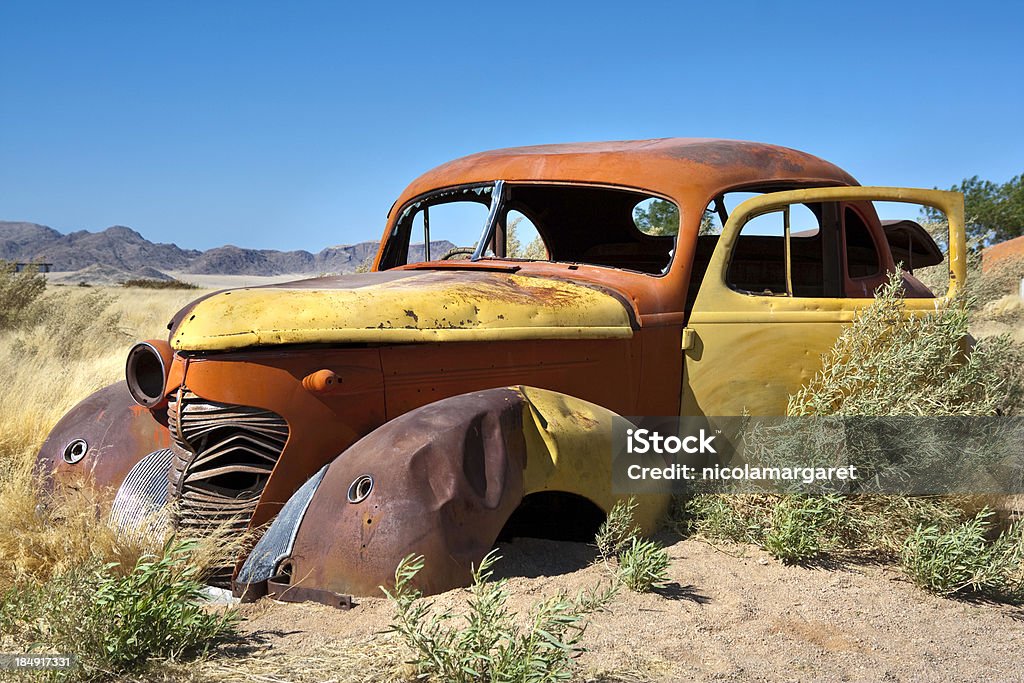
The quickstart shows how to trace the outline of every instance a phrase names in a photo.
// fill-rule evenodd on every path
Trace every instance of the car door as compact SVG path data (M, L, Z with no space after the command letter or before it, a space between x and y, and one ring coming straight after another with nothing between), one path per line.
M860 310L872 303L871 293L886 271L896 268L870 202L896 202L934 207L946 215L949 226L949 290L944 297L952 297L962 286L966 273L962 194L945 191L878 187L829 187L770 193L754 197L739 205L728 218L712 254L683 334L684 364L682 415L785 415L788 398L821 367L821 357ZM866 214L877 252L877 271L873 273L862 229L853 222ZM906 307L910 313L934 310L935 298L907 298ZM799 208L819 220L815 229L793 224L793 217ZM754 224L763 226L750 232Z

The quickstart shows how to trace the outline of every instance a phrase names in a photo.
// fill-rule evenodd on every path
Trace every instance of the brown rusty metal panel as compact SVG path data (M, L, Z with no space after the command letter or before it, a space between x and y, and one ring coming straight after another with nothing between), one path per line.
M380 585L392 586L396 564L411 553L424 554L427 566L416 578L418 586L427 593L437 593L469 583L471 566L489 550L508 517L521 501L526 452L522 426L523 398L513 389L497 389L451 398L396 418L353 446L331 464L307 510L296 537L290 561L293 585L342 594L375 595ZM373 477L372 491L359 503L349 503L346 492L355 480L365 474Z
M836 166L810 154L779 146L753 142L692 138L670 138L655 140L562 144L502 149L470 155L436 167L414 180L398 199L395 206L398 210L409 200L427 191L447 186L494 181L549 181L609 184L648 190L677 199L700 197L702 212L711 197L725 189L746 184L798 180L844 185L858 184L849 174Z
M370 349L317 349L216 355L192 360L184 377L185 397L211 405L209 415L217 417L234 405L236 411L267 410L284 419L290 434L275 463L255 455L245 461L255 477L273 465L257 504L252 501L253 492L235 491L231 511L253 513L250 527L266 524L294 491L320 467L359 438L398 416L447 397L503 386L528 385L568 394L606 407L620 414L678 414L681 355L678 349L679 328L651 328L628 340L561 340L419 345ZM198 467L217 459L218 450L208 443L191 461L177 463L176 473L189 466ZM339 382L327 392L310 379L327 369ZM259 447L259 434L249 434L243 448L231 453L250 452ZM208 507L214 501L201 498Z
M171 445L170 435L166 427L166 411L150 411L132 401L126 382L118 382L98 391L78 404L58 422L42 446L36 461L37 472L46 476L43 480L71 486L90 485L98 489L106 489L112 496L132 467L147 454ZM71 464L65 458L65 451L77 441L85 442L86 447L80 460Z
M682 337L682 325L653 327L642 330L638 335L640 343L638 354L638 383L637 402L627 411L615 411L622 415L638 415L665 416L680 415L680 402L683 370Z
M394 417L431 402L467 392L520 384L545 388L580 397L627 415L637 403L639 388L640 345L635 339L598 341L581 340L512 341L465 344L425 344L412 349L400 347L381 347L380 352L386 388L388 417Z

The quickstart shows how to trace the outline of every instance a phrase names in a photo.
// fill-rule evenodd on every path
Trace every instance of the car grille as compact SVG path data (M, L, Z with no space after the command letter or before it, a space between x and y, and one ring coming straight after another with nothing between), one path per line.
M226 404L203 400L184 386L170 398L168 409L169 430L176 446L169 473L171 498L175 501L174 522L177 529L187 534L203 536L218 528L228 531L242 531L247 527L267 481L280 456L289 435L288 425L282 417L271 411L253 407Z

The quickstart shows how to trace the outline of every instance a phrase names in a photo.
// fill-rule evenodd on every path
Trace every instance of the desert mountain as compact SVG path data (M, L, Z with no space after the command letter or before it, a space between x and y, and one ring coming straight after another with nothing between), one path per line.
M180 249L176 244L153 243L128 227L114 226L99 232L79 231L63 234L49 227L32 223L0 221L0 259L11 261L52 263L54 271L76 271L93 266L103 266L127 273L135 273L147 268L163 271L180 271L194 274L253 275L309 274L354 272L360 265L371 262L377 250L378 242L366 242L328 247L315 254L305 251L256 250L229 245L204 251ZM453 246L449 241L432 242L431 254L442 254ZM411 252L422 255L422 245L412 245Z

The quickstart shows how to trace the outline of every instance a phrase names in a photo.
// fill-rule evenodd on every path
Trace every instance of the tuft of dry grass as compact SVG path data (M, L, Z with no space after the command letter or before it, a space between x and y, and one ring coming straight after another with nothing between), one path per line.
M0 394L0 462L5 470L32 459L45 437L60 418L78 402L96 390L122 378L127 351L135 340L166 337L166 324L174 312L196 297L198 293L169 290L102 289L96 287L85 290L73 288L48 292L30 313L30 317L17 328L0 332L0 378L4 389Z

